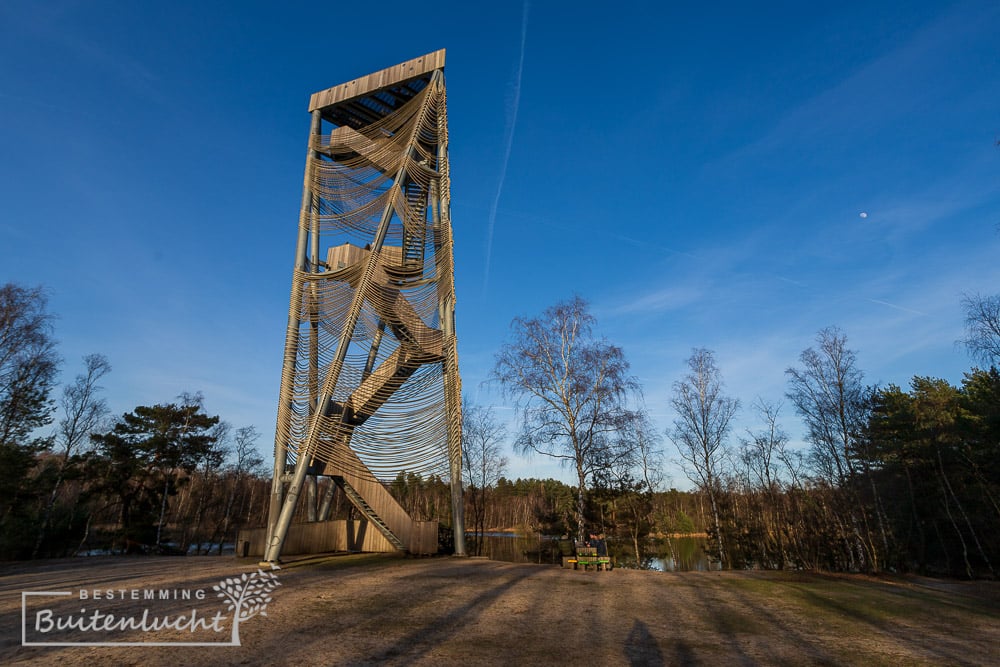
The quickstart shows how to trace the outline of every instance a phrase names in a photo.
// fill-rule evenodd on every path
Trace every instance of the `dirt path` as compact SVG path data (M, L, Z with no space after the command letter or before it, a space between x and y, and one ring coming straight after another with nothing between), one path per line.
M133 665L321 664L344 665L572 664L643 665L1000 665L1000 584L779 573L661 573L619 570L601 573L479 560L440 558L418 560L369 555L318 559L290 564L277 573L281 583L265 613L240 624L241 646L185 647L21 647L21 592L26 591L71 591L65 610L113 603L116 613L138 615L150 602L79 600L79 590L130 590L201 589L210 593L202 602L170 602L177 608L201 604L205 611L226 609L210 588L224 578L256 570L255 564L217 557L84 559L0 566L0 664ZM184 633L156 634L159 639L184 641ZM29 630L39 600L32 600L27 617ZM209 640L228 640L229 634L206 634ZM76 634L92 641L95 632Z

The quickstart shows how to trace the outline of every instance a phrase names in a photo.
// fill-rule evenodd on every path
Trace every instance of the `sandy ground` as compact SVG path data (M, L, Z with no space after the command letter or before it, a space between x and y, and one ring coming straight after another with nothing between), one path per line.
M240 624L240 646L22 646L22 593L26 591L71 591L70 598L26 598L27 640L53 641L58 633L42 634L33 630L39 608L71 615L77 608L113 610L124 617L155 605L156 614L200 607L203 615L227 609L211 587L229 576L257 572L255 563L219 557L76 559L0 566L0 664L127 665L259 665L306 664L343 665L537 665L560 664L655 665L1000 665L1000 583L759 572L665 573L619 570L597 573L475 559L438 558L410 559L371 554L295 561L276 573L280 582L264 612ZM207 590L204 601L130 601L131 590ZM192 636L178 631L115 636L136 641L190 641ZM59 634L74 641L106 640L98 631ZM195 639L226 642L230 633L204 630ZM126 600L92 600L94 588Z

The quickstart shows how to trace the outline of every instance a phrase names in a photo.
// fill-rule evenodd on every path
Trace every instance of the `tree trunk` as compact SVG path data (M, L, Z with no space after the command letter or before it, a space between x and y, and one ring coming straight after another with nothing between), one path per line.
M88 512L87 520L85 526L84 534L79 543L77 547L73 552L72 556L76 557L81 549L82 549L89 537L89 533L93 514Z
M30 559L37 558L47 530L58 494L63 481L66 464L65 458L61 463L58 475L53 487L52 491L46 504L43 516L32 552Z
M945 510L949 520L951 523L961 544L963 560L964 561L966 574L970 580L974 578L972 568L968 558L968 549L960 528L954 518L951 511L949 497L944 484L945 479L942 471L938 471L939 479L943 496Z
M236 495L239 489L240 479L240 474L238 473L233 481L233 485L228 496L224 513L222 533L219 537L218 546L218 553L222 556L223 549L223 545L230 529L230 525L231 517Z
M940 451L938 447L937 452L941 477L947 490L954 501L956 506L960 512L981 557L990 572L991 576L995 577L995 572L983 548L964 508L954 491L946 475ZM966 566L971 579L972 573L967 556L966 555Z
M162 531L167 503L167 496L169 488L169 476L164 479L164 486L157 528L156 541L155 545L158 547L161 542ZM173 474L171 470L171 475Z

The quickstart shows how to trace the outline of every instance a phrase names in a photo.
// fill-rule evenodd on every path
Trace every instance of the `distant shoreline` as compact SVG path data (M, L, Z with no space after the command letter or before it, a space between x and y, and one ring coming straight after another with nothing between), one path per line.
M486 529L483 534L487 537L536 537L540 533L529 532L525 532L520 529ZM674 539L684 538L699 539L708 539L708 533L702 532L685 533L675 532L676 533L657 534L649 536L658 539L663 539L667 538ZM466 531L466 535L477 535L478 531ZM553 539L558 539L558 536L544 536Z

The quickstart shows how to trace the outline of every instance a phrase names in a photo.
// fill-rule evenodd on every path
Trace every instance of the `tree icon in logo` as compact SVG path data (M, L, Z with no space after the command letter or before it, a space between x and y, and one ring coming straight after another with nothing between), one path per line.
M267 604L272 601L271 592L280 584L275 574L258 569L255 573L248 574L244 573L241 577L228 578L213 587L213 590L218 591L218 597L227 599L227 609L233 612L231 639L232 645L240 645L239 628L240 623L258 615L267 616L266 611Z

